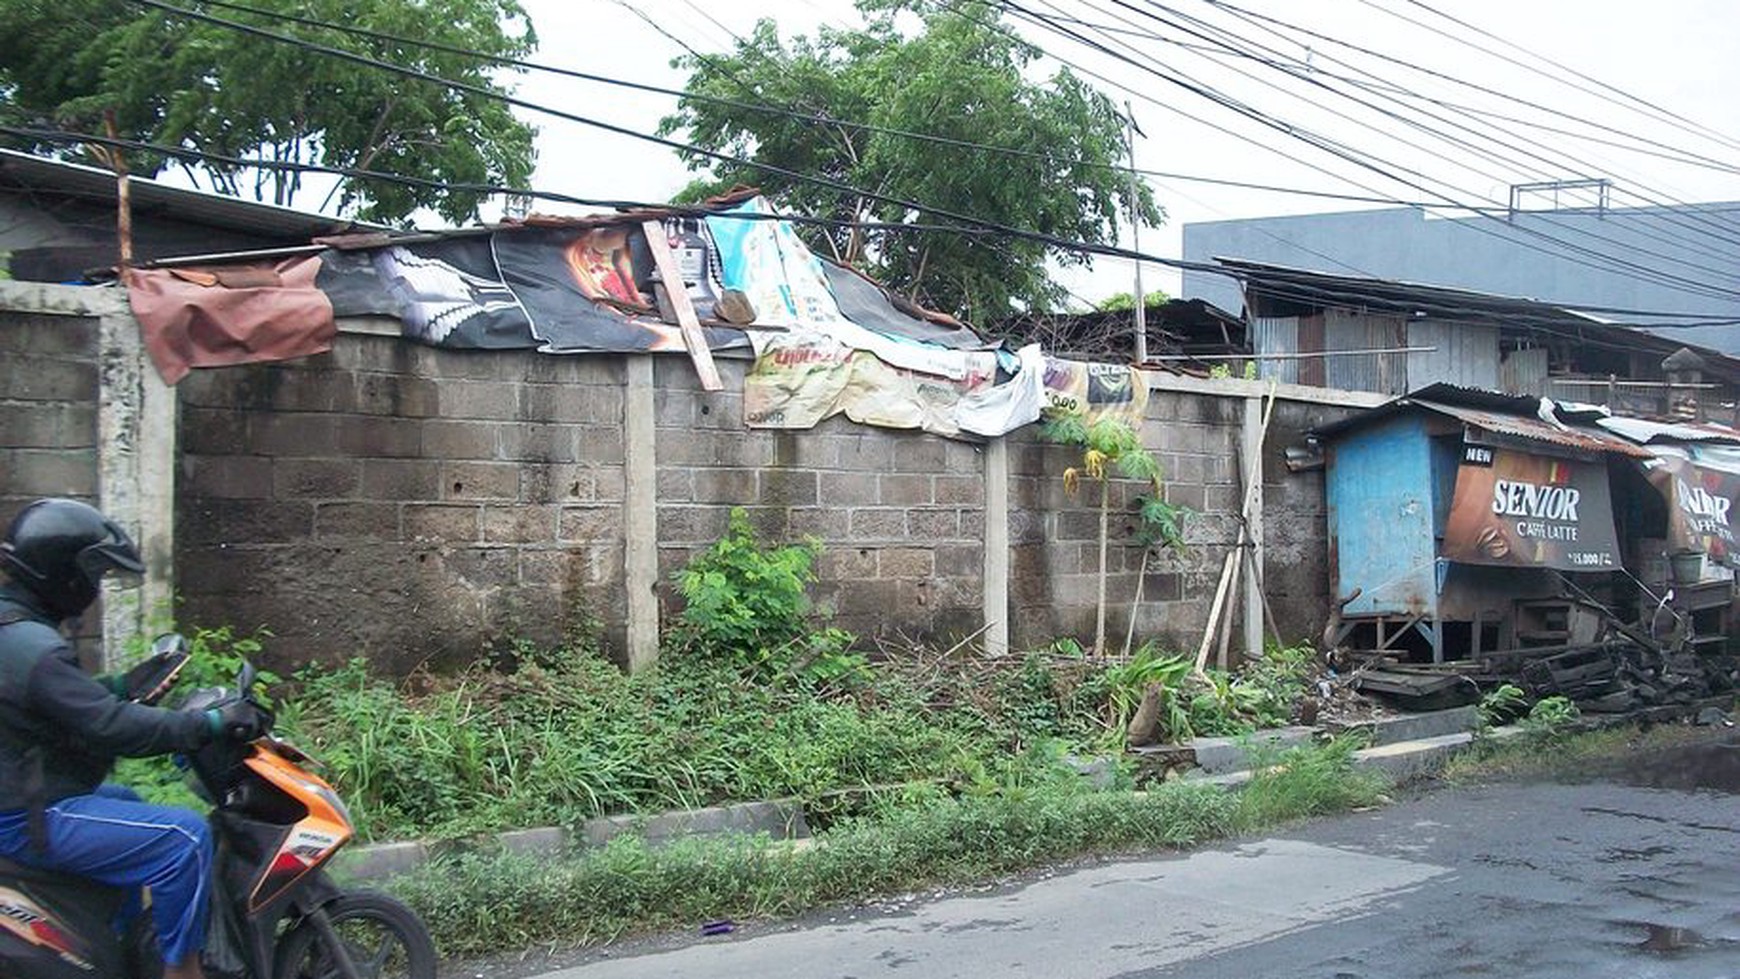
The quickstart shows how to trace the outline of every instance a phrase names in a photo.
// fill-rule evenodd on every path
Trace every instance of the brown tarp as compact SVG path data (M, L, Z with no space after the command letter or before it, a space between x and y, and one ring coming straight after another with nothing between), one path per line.
M300 256L272 263L127 271L125 278L130 306L141 325L145 347L166 384L176 384L193 368L290 359L330 351L337 330L333 307L324 292L314 286L321 260L316 256Z

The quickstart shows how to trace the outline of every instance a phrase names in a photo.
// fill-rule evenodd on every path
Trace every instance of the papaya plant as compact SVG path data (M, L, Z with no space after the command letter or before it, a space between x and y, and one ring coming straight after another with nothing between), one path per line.
M1189 510L1165 500L1161 464L1142 443L1136 427L1106 413L1090 422L1082 412L1054 412L1046 418L1041 433L1049 441L1081 449L1080 464L1065 468L1063 475L1066 492L1076 496L1084 479L1098 484L1099 518L1095 654L1105 654L1109 544L1113 478L1121 477L1146 484L1146 490L1137 497L1137 527L1134 542L1143 547L1143 562L1141 574L1145 574L1148 551L1157 544L1181 552L1184 546L1183 529Z

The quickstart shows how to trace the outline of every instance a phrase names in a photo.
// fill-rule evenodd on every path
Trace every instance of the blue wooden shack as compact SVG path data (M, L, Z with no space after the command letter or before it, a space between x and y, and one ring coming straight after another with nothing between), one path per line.
M1317 432L1325 457L1332 599L1342 606L1336 642L1363 649L1398 651L1435 662L1525 646L1586 641L1567 595L1621 571L1625 562L1615 521L1634 523L1635 478L1630 460L1646 453L1568 413L1542 409L1542 401L1438 383Z

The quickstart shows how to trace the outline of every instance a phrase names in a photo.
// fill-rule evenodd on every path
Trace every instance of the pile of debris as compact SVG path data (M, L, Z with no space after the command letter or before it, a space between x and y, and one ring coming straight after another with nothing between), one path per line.
M1351 654L1360 661L1352 672L1352 687L1410 710L1434 710L1478 702L1483 693L1511 683L1533 700L1563 695L1588 713L1622 713L1649 707L1690 704L1710 696L1740 690L1740 662L1730 655L1702 655L1620 635L1593 644L1524 648L1484 654L1476 658L1439 664L1403 663L1390 656Z

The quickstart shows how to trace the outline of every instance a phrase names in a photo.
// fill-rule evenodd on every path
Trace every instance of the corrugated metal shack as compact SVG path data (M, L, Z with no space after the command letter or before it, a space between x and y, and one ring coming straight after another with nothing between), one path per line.
M1398 395L1438 383L1564 400L1599 402L1620 413L1740 420L1740 360L1554 304L1438 286L1307 270L1221 257L1216 261L1243 281L1250 350L1261 377L1288 382Z
M1539 400L1436 384L1319 432L1325 451L1333 593L1344 604L1337 641L1362 649L1394 650L1437 662L1506 649L1563 645L1594 638L1568 598L1568 584L1606 602L1620 602L1627 555L1621 541L1665 534L1661 500L1638 468L1650 452L1593 425L1593 418L1542 416Z

